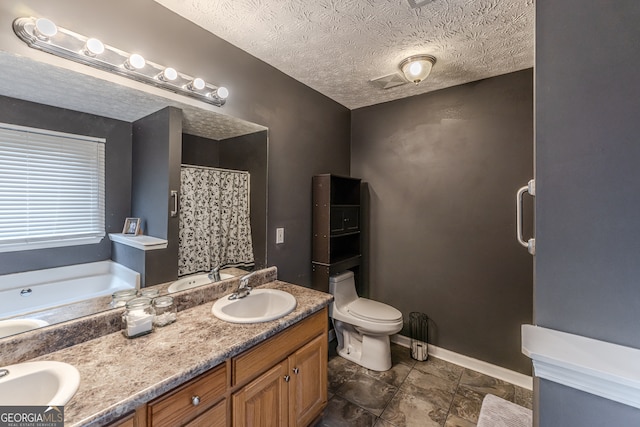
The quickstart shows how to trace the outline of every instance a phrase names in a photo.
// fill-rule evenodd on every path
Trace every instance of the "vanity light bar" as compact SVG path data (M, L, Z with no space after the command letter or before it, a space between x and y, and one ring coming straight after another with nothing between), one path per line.
M230 92L224 87L219 87L206 83L203 79L187 75L176 70L147 60L137 53L129 53L103 43L97 39L87 37L57 26L51 21L45 18L23 17L17 19L12 23L15 34L30 47L70 60L129 78L141 82L194 98L218 106L224 105Z

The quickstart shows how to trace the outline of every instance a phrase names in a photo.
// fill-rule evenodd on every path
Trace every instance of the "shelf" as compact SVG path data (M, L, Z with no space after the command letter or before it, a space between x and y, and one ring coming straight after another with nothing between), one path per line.
M357 260L359 261L361 257L361 254L358 254L354 255L350 255L336 258L331 261L331 264L336 264L346 262L352 260Z
M347 269L354 266L360 265L361 256L362 255L359 254L355 255L347 256L334 259L330 264L314 261L311 263L319 266L328 267L332 270L337 269L335 268L342 269Z
M110 241L119 243L145 251L147 251L167 248L168 244L167 240L150 236L140 235L135 236L131 235L127 235L120 233L109 233Z
M563 385L640 409L640 349L623 346L568 333L531 325L522 325L522 352L533 360L534 375Z
M361 204L361 179L325 174L314 176L312 182L313 191L312 240L312 288L327 292L329 289L329 276L352 268L357 277L361 260L362 244L360 224L362 211Z
M360 231L346 231L348 232L343 232L331 233L329 237L332 238L336 237L340 237L356 235L360 234Z

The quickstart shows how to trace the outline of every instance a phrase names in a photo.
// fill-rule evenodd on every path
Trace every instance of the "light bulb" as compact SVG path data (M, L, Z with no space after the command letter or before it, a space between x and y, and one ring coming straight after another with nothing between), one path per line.
M220 86L215 92L215 96L219 98L220 99L224 99L228 98L229 94L228 88Z
M414 76L419 75L422 70L423 67L422 66L419 62L415 62L411 64L409 68L409 73Z
M95 38L89 38L86 42L83 51L87 56L94 56L99 55L103 53L105 49L104 44L99 40Z
M56 35L58 31L56 24L52 21L48 19L44 18L40 18L36 20L34 30L36 37L42 40L47 40L52 37Z
M163 81L171 81L175 80L178 76L178 75L177 71L173 68L169 67L166 67L158 76L158 78Z
M192 90L201 90L205 88L206 84L204 80L200 78L195 78L187 85L188 89Z
M146 61L145 60L141 55L137 54L132 54L125 62L125 67L130 70L142 69L146 65Z

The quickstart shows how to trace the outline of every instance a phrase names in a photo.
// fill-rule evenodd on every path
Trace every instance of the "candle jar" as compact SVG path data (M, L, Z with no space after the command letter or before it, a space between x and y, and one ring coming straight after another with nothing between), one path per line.
M176 321L177 317L177 310L175 305L171 296L163 296L154 299L153 303L155 312L154 325L158 327L162 327L170 324Z
M130 338L134 338L151 333L153 330L153 320L155 312L150 298L140 297L128 301L126 304L126 309L122 316L122 331L125 337Z
M145 297L153 299L159 296L159 289L157 288L144 288L139 291L139 296L141 297Z
M124 290L120 290L113 293L112 296L111 306L114 308L121 307L125 306L126 302L136 297L136 293L137 293L136 289L126 289Z

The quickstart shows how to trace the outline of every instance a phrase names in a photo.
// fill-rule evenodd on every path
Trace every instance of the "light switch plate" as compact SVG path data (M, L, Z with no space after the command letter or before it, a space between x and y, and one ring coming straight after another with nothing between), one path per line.
M280 244L284 243L284 228L277 228L276 231L276 244Z

